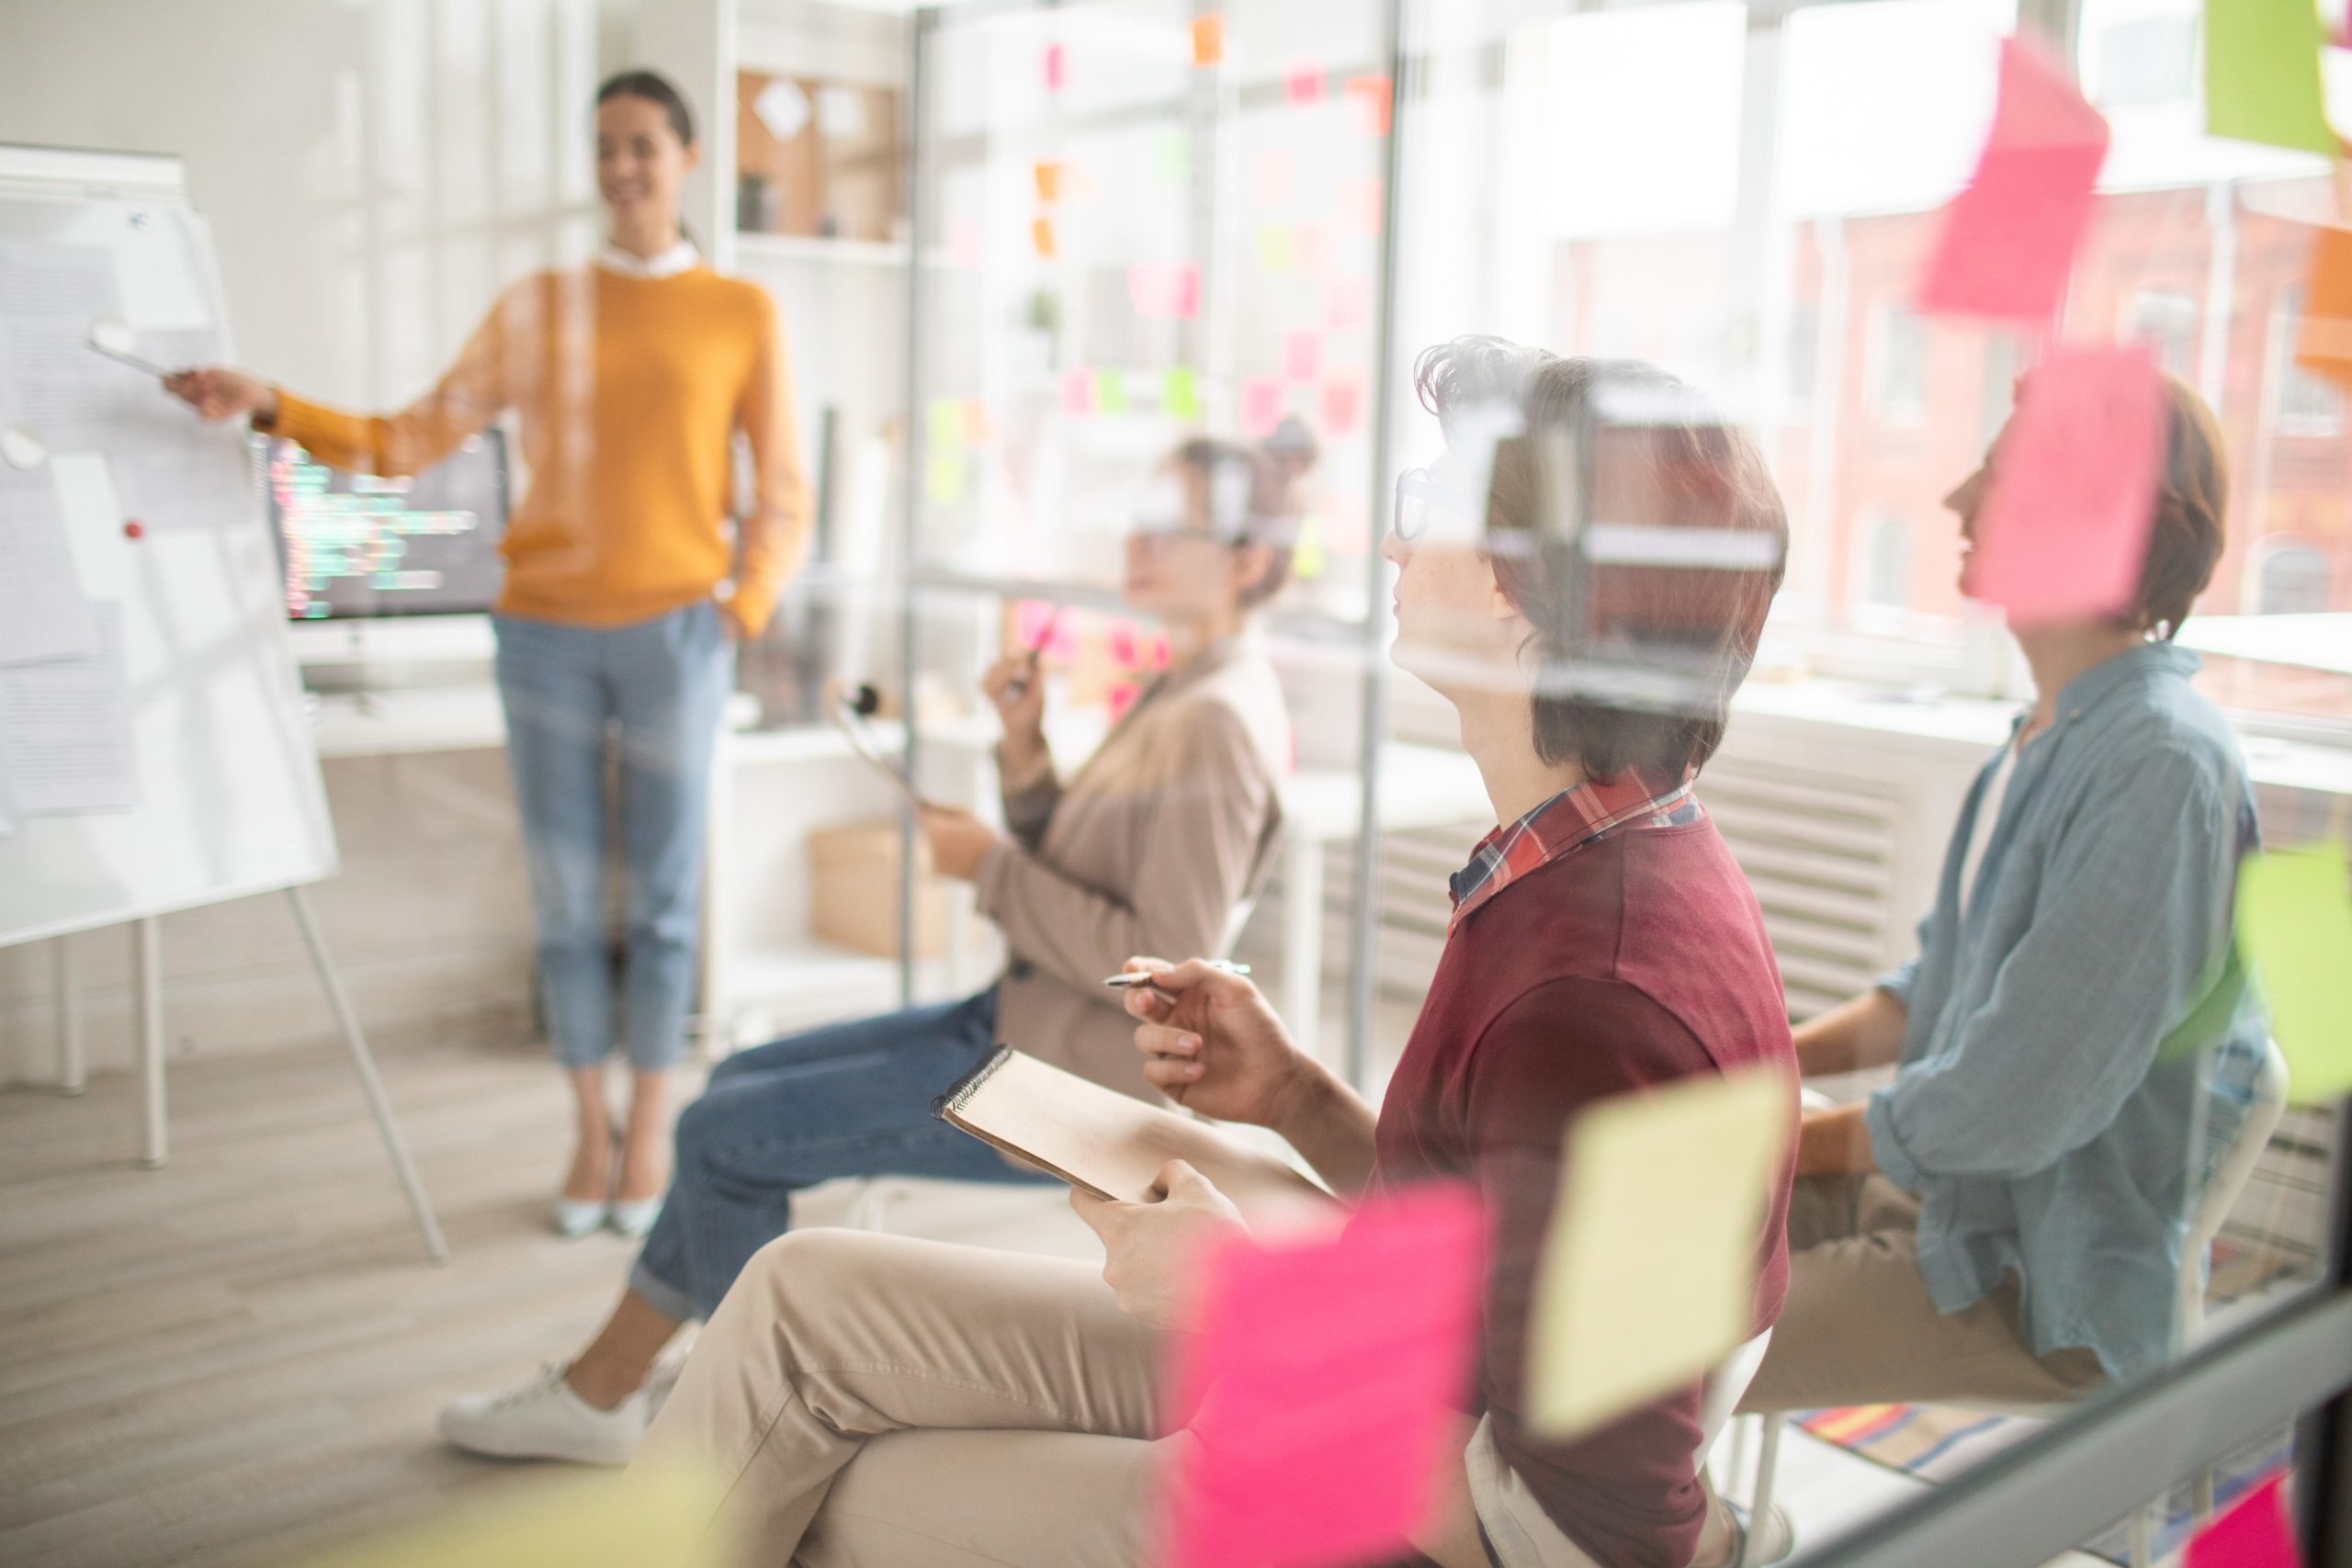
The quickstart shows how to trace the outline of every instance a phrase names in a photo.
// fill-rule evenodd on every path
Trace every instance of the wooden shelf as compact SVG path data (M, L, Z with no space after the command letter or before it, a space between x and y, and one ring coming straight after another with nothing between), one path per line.
M796 236L738 231L735 237L739 254L743 260L770 259L902 267L908 265L911 249L904 243L848 239Z

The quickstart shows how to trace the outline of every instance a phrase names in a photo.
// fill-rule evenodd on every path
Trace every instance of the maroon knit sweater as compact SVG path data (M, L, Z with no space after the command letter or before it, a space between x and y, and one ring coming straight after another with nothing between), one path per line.
M1699 1382L1567 1443L1532 1438L1521 1423L1529 1315L1541 1248L1557 1194L1565 1122L1589 1102L1684 1077L1766 1063L1787 1072L1794 1126L1796 1067L1780 979L1755 897L1708 818L1678 827L1622 829L1521 876L1456 923L1381 1110L1372 1190L1447 1177L1477 1184L1493 1222L1477 1390L1503 1457L1564 1531L1607 1568L1683 1568L1694 1552L1706 1507L1696 1472ZM1757 1330L1776 1318L1787 1289L1785 1168L1757 1238ZM1634 1255L1622 1261L1629 1278L1645 1264Z

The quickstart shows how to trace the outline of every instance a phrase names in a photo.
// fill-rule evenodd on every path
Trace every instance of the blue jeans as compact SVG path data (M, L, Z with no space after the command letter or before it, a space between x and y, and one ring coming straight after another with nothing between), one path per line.
M794 1192L835 1178L900 1175L998 1182L1043 1182L1053 1179L1011 1166L989 1145L932 1115L931 1100L992 1051L997 997L993 987L961 1002L924 1007L817 1030L740 1053L717 1066L703 1096L682 1111L677 1126L675 1172L668 1197L631 1272L629 1287L662 1314L681 1321L708 1317L752 1255L788 1229Z
M548 1028L558 1061L572 1069L600 1065L617 1041L634 1067L659 1070L679 1062L695 984L709 774L715 732L732 682L733 655L715 604L702 602L635 625L601 629L496 615L496 666L537 926L537 955ZM610 969L607 890L608 734L617 743L619 836L626 878L626 943L617 1032Z

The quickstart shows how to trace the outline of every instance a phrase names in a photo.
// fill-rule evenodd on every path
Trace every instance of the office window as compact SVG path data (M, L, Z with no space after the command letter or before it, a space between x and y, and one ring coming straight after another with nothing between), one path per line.
M2255 614L2263 615L2307 614L2324 612L2330 608L2330 564L2325 555L2317 547L2293 541L2267 541L2256 558Z
M1865 514L1859 531L1862 552L1861 568L1855 577L1857 605L1877 610L1903 611L1908 609L1913 551L1912 530L1907 521L1899 515L1875 511Z
M1872 410L1884 423L1913 426L1922 422L1926 402L1927 326L1921 315L1905 305L1884 304L1875 312L1871 338L1871 371L1870 394Z
M2272 381L2276 389L2274 412L2279 434L2301 436L2335 436L2342 430L2342 396L2327 382L2295 365L2294 347L2301 327L2302 294L2300 287L2287 293L2271 332Z
M2188 16L2159 16L2126 21L2099 29L2091 44L2097 62L2093 94L2098 105L2109 108L2138 108L2185 101L2194 95L2198 37L2196 19Z
M1785 389L1792 413L1809 408L1815 392L1820 319L1817 306L1808 300L1792 306L1786 333Z
M2181 295L2142 291L2127 297L2119 333L2124 343L2145 343L2154 349L2160 368L2184 379L2193 375L2198 312L2196 301Z

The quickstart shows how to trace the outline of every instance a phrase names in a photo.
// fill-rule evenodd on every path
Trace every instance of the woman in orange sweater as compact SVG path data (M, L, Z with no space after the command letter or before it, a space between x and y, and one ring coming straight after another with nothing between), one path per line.
M496 612L497 669L537 925L537 957L548 1032L576 1095L579 1143L554 1213L558 1230L577 1236L607 1223L631 1235L649 1229L666 1185L666 1100L694 987L709 754L732 677L732 641L759 632L805 541L808 515L780 325L764 291L707 268L680 228L680 187L697 157L690 113L674 87L653 73L628 72L603 85L594 111L599 186L610 216L607 242L589 268L536 273L506 289L438 386L393 416L357 416L311 403L240 370L208 367L174 376L168 388L210 420L243 416L335 467L388 476L415 473L510 410L532 478L502 546L507 571ZM617 736L619 834L628 882L626 960L616 1005L610 982L605 888L608 732ZM603 1065L616 1042L633 1067L632 1100L616 1164ZM745 435L757 478L755 506L729 537L732 437Z

